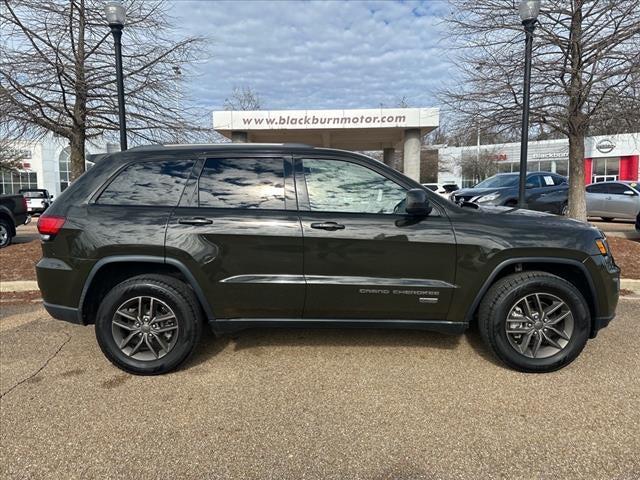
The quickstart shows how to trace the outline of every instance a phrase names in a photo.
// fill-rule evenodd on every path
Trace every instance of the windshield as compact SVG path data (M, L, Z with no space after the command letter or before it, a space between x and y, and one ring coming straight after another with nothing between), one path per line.
M40 191L24 191L20 193L22 193L24 197L29 198L45 198L45 196L44 192Z
M519 176L518 174L505 174L503 175L497 175L489 178L477 184L474 188L492 188L509 187L514 186L517 184Z

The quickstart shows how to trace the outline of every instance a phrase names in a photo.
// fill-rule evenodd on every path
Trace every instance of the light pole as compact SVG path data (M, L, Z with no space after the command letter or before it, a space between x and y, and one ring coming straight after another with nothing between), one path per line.
M118 99L120 138L120 145L121 151L127 150L127 136L126 129L125 106L123 77L121 39L122 31L125 23L126 15L125 9L123 5L120 1L113 0L106 3L105 10L107 21L111 29L114 39L116 62L116 72Z
M525 66L523 96L523 108L521 134L520 168L519 177L519 191L518 204L519 208L526 208L526 196L525 196L527 172L528 137L529 129L529 114L530 92L531 65L533 34L540 9L540 0L521 0L519 6L519 12L526 35L525 48Z

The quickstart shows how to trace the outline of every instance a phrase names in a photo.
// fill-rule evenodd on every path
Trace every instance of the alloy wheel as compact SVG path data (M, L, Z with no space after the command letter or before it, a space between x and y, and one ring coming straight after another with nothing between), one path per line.
M148 361L159 359L168 354L174 347L178 338L179 329L176 316L171 308L164 302L156 297L148 296L138 296L125 301L116 311L112 319L112 333L114 341L120 350L126 355L137 360Z
M507 338L511 346L521 355L531 358L546 358L556 354L566 347L573 333L574 327L574 318L570 307L562 300L554 295L540 292L527 295L516 301L510 309L505 325Z
M9 235L7 228L4 225L0 224L0 246L4 246L8 241Z

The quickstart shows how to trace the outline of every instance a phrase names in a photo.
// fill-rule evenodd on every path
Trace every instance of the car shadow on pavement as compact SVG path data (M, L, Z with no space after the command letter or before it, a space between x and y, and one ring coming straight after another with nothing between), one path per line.
M507 368L490 352L489 348L485 344L481 337L477 324L474 322L465 333L465 336L469 344L476 354L492 364L501 368Z

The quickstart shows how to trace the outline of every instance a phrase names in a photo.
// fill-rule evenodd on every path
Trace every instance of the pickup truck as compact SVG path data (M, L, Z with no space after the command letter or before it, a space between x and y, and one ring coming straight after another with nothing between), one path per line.
M27 202L23 195L0 195L0 248L3 248L11 244L13 238L16 234L16 227L28 223L31 219L27 212Z

